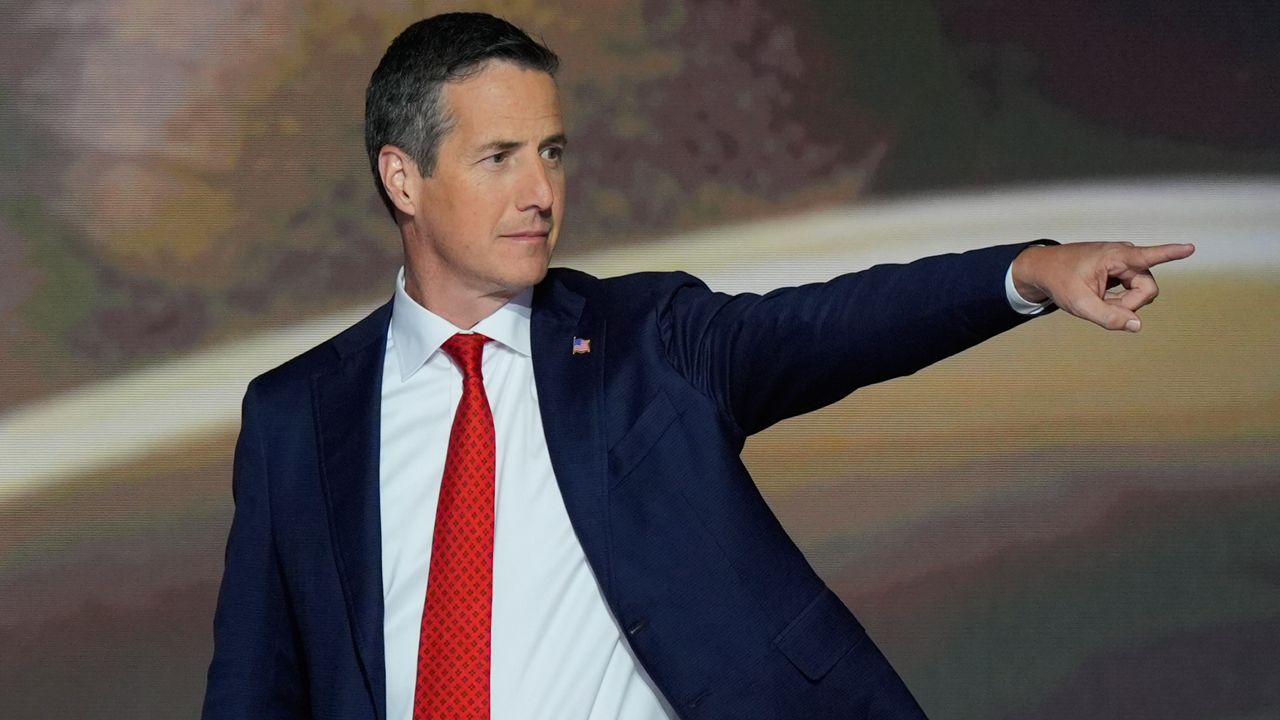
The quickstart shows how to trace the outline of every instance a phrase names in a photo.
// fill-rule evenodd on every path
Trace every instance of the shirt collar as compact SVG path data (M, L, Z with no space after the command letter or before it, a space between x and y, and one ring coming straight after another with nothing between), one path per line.
M425 308L407 294L405 287L404 267L398 272L390 326L390 332L399 363L401 382L406 381L422 367L447 339L458 333L480 333L526 357L531 356L530 323L533 288L527 288L469 330L456 327L447 320Z

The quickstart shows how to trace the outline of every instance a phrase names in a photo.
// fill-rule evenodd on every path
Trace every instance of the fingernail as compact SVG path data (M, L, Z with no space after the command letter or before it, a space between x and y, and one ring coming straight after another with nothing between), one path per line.
M1131 333L1135 333L1140 330L1141 324L1138 319L1132 319L1127 321L1125 325L1125 329Z

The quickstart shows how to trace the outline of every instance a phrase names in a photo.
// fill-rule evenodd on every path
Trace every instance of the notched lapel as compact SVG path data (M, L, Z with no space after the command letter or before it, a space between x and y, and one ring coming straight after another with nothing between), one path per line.
M552 465L569 517L598 580L607 593L610 587L608 535L606 450L602 429L605 327L603 318L596 316L581 295L567 288L554 277L536 287L531 320L532 357L541 416ZM590 340L590 352L575 352L575 338Z
M382 343L375 340L345 355L336 367L313 378L313 396L317 427L322 481L327 503L331 536L349 617L366 682L379 718L385 718L385 677L379 487L379 440L382 364L385 347L385 324Z

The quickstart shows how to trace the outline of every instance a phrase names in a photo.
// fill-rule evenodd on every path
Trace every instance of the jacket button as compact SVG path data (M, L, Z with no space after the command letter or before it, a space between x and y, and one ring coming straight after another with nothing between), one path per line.
M636 621L625 630L629 636L634 636L647 626L647 620L642 618Z

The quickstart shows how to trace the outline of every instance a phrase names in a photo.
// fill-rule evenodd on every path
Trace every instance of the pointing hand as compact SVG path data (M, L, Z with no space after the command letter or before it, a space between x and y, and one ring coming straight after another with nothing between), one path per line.
M1192 244L1168 244L1141 247L1125 242L1091 242L1028 247L1013 261L1013 277L1015 288L1025 299L1034 302L1049 300L1067 312L1111 330L1139 331L1141 323L1136 311L1154 300L1160 291L1149 268L1156 265L1188 257L1196 250ZM1108 295L1108 289L1118 286L1124 288L1120 292Z

